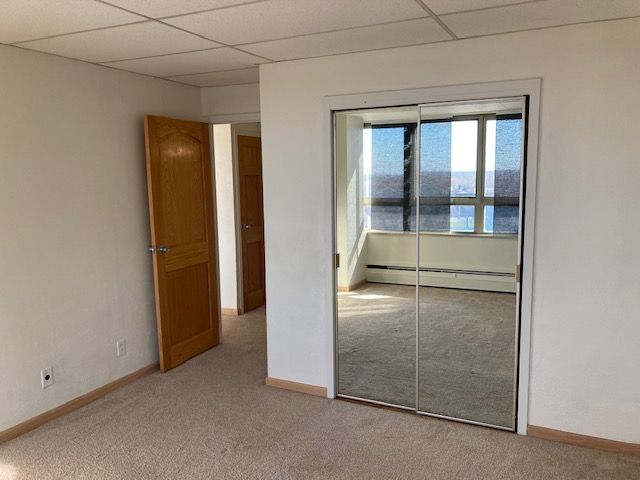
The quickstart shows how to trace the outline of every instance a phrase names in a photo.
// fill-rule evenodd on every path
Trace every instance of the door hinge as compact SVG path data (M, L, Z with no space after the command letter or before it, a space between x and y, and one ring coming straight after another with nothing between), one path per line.
M335 255L335 267L336 269L340 267L340 254L338 253L336 254Z
M521 283L521 275L522 269L520 264L517 264L515 270L515 277L516 283Z

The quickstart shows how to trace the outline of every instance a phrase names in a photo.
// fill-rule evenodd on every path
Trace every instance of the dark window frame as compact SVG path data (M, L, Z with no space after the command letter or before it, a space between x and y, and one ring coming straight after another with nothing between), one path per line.
M476 191L474 196L449 196L449 206L474 206L474 232L453 230L448 233L471 235L483 234L488 235L517 235L517 233L498 234L485 231L484 218L485 207L495 205L494 196L485 196L485 165L486 143L486 125L488 120L524 120L523 114L519 113L505 114L487 113L472 115L463 115L421 120L420 125L431 123L475 120L478 122L477 137L476 178ZM404 128L403 174L404 178L403 189L403 198L369 198L367 204L371 206L402 206L403 211L402 230L387 230L394 232L415 232L411 227L411 211L415 205L415 146L417 127L417 122L401 123L365 124L364 127L372 129L399 128ZM515 206L519 204L520 198L509 199L506 204ZM420 196L420 205L429 205L429 198ZM426 230L421 230L422 233L430 233Z

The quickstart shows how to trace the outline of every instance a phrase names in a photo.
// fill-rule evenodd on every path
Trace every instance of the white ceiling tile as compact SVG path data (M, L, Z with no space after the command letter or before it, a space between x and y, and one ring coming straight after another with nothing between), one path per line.
M427 43L452 39L431 17L422 19L412 20L389 24L373 26L335 32L318 34L246 45L242 49L277 60L283 60L336 54Z
M140 59L104 63L106 65L121 69L154 76L165 77L188 74L247 68L266 61L261 58L226 47L197 52L185 53Z
M0 43L13 43L66 33L143 21L144 18L98 2L83 0L1 0L0 5Z
M522 3L528 0L422 0L434 13L438 15L447 13L456 12L479 9Z
M543 1L465 13L458 13L440 17L459 37L468 37L555 26L578 23L636 16L640 16L640 0L545 0Z
M259 82L259 70L257 67L238 70L233 70L229 71L177 76L168 78L176 81L202 87L247 84Z
M63 56L93 62L103 62L119 60L213 48L221 45L191 34L154 22L141 23L68 35L22 43L21 47L32 49Z
M273 0L266 2L256 3L168 19L167 22L224 43L231 44L251 43L331 30L423 17L428 14L413 0L369 0L365 2L352 0Z
M116 5L147 16L155 18L160 18L173 15L185 14L210 9L226 7L243 3L246 3L252 0L105 0L108 4Z

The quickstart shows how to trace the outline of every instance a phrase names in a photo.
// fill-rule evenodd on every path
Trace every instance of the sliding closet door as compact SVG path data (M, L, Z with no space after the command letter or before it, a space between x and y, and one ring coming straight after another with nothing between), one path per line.
M518 256L518 232L522 146L522 99L487 102L424 106L420 107L419 218L418 356L418 412L431 414L512 429L515 425L515 401L517 310L515 270Z
M340 396L398 406L425 413L513 430L515 425L518 318L518 293L517 270L521 216L521 173L523 165L524 100L520 98L503 99L335 113L335 186L337 321L337 392Z
M335 113L335 150L336 158L335 183L336 251L338 255L336 274L337 298L337 363L338 395L342 396L415 409L416 321L416 300L415 267L416 263L415 200L415 167L417 109L385 109Z

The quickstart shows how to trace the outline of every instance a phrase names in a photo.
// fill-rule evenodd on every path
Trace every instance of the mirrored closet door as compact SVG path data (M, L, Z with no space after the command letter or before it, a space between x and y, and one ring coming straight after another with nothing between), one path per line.
M334 114L335 162L335 245L340 264L336 270L337 320L336 378L338 396L402 407L421 413L513 430L515 422L519 288L516 277L520 254L521 201L525 119L525 98L505 98L488 100L338 112Z
M336 249L339 255L339 266L336 271L338 317L338 391L339 395L416 409L416 275L416 236L404 234L415 230L415 184L413 180L416 154L415 107L406 109L386 109L352 113L348 112L335 114L336 182ZM387 270L387 265L396 265L396 271Z

